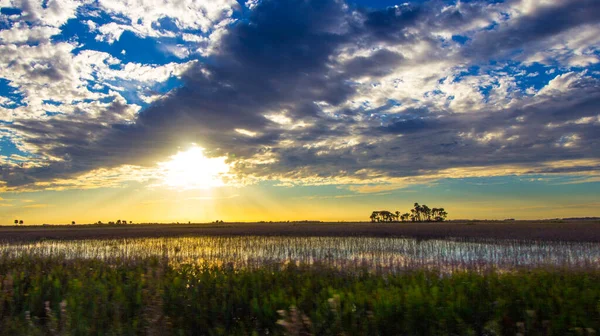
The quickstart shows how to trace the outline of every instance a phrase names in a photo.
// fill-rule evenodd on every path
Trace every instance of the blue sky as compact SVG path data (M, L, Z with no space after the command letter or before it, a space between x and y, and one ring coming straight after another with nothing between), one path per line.
M281 196L284 203L303 196L307 206L331 196L342 208L355 205L349 199L386 200L387 204L411 198L427 198L446 203L474 202L477 196L505 202L506 208L492 218L511 217L509 195L555 204L574 201L588 210L566 208L555 215L591 214L600 199L595 191L600 180L600 3L590 0L438 1L236 1L232 0L161 2L151 0L41 1L1 0L0 27L0 203L0 219L33 211L3 200L44 198L47 193L91 195L114 189L143 190L150 198L154 190L230 190L232 196L259 188L266 199ZM169 165L180 152L197 155ZM518 211L524 217L540 217L540 212ZM195 168L190 174L177 165ZM343 219L344 209L332 218Z

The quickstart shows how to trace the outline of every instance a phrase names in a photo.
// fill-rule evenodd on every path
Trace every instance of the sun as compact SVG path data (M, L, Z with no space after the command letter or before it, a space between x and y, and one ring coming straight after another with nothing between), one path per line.
M160 169L162 173L163 184L171 188L184 189L209 189L224 185L223 177L229 172L230 167L226 162L226 157L207 158L204 154L204 149L195 145L185 151L181 151L170 157L169 161L159 163Z

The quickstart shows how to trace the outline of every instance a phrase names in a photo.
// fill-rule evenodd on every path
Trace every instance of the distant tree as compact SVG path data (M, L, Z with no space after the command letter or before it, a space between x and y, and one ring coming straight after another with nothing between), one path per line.
M423 206L419 205L419 203L414 203L414 207L416 219L416 221L420 222L423 221L424 210L423 212Z
M130 220L129 224L133 224L132 220L131 222Z
M121 220L117 220L116 223L118 225L122 224L121 223Z
M103 224L102 221L98 221L97 224Z
M370 218L371 222L381 222L406 221L410 219L412 222L435 221L443 221L446 219L447 213L444 208L429 208L426 204L421 205L418 203L414 203L414 207L410 211L403 214L399 211L392 212L384 210L377 211L373 211L369 218Z
M394 220L395 216L394 214L389 211L383 210L381 211L379 211L379 216L381 219L381 221L387 222L391 222Z
M15 225L19 224L19 220L17 219L15 219L14 222Z
M435 217L434 215L434 220L437 221L444 221L446 218L448 214L445 210L444 208L440 208L438 209L437 210Z
M22 225L24 224L24 221L23 220L19 220L19 224Z
M423 220L427 221L427 222L431 221L431 210L427 205L423 204L421 207L421 211L423 215Z
M414 221L420 221L420 206L418 203L414 203L414 206L412 210L411 208L411 212L414 218L413 222Z
M127 224L127 221L125 220L120 221L123 223L121 224Z
M74 221L72 221L71 224L74 225L77 223Z

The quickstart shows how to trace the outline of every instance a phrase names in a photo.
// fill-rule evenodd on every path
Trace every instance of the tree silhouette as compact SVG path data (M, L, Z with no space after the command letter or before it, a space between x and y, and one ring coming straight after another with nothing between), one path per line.
M414 203L414 210L415 220L420 222L422 221L421 216L421 211L422 209L419 203Z
M410 219L413 222L419 222L444 221L448 214L444 208L429 208L426 204L421 205L415 202L413 209L408 212L403 214L399 211L392 212L385 210L373 211L370 217L371 222L388 222L401 221L403 222Z
M443 221L446 219L447 215L447 213L444 208L438 208L435 215L434 216L434 220L437 221Z
M397 222L398 218L397 215L389 211L383 210L379 211L373 211L370 217L371 222L392 222L396 220Z
M72 221L71 224L74 225L77 223L74 221Z
M22 225L24 224L24 221L23 220L19 220L19 224Z
M426 205L422 205L421 207L421 211L423 215L423 219L426 221L431 221L431 209Z
M17 219L15 219L14 222L15 225L19 224L19 220Z

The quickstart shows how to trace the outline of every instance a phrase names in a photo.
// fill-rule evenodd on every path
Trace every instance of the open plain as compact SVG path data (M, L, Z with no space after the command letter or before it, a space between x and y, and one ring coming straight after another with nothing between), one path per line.
M86 239L142 238L198 236L296 236L300 237L317 236L327 236L350 237L354 236L377 237L406 237L420 239L438 239L453 238L476 239L513 239L582 242L600 242L600 220L494 221L452 221L437 223L415 223L411 222L401 223L339 222L278 222L183 224L139 224L117 225L96 224L90 225L62 225L0 226L0 241L32 241L46 239L59 239L63 240Z

